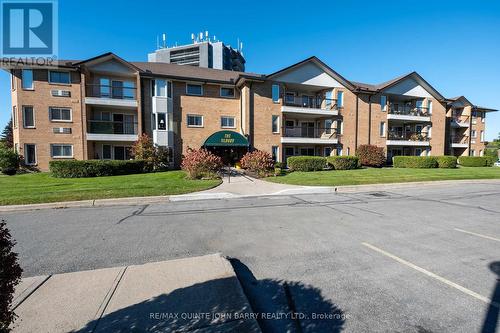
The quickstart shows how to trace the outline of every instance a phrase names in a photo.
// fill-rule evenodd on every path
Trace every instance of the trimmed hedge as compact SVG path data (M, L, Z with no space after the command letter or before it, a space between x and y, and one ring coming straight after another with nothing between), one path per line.
M488 167L493 166L494 162L494 158L484 156L480 157L476 156L463 156L459 157L458 161L461 166L468 167Z
M396 168L438 168L438 162L436 157L409 156L393 156L393 166Z
M20 158L18 154L11 148L6 147L2 144L0 144L0 168L1 172L7 175L15 175L19 167Z
M118 160L61 160L59 161L50 161L49 166L51 172L54 177L63 178L73 178L94 177L119 175L136 174L151 171L144 160L128 160L124 161Z
M287 164L289 169L293 171L303 171L307 172L312 171L318 171L323 170L326 166L326 158L319 156L293 156L287 158Z
M383 147L379 147L374 145L360 145L356 151L356 155L359 159L361 165L365 166L374 167L382 167L386 163L386 159Z
M438 163L438 167L441 168L456 168L457 164L457 157L453 156L439 156L437 157L436 158Z
M354 156L330 156L328 157L327 158L327 163L332 166L335 170L348 170L355 169L359 168L360 164L359 158Z

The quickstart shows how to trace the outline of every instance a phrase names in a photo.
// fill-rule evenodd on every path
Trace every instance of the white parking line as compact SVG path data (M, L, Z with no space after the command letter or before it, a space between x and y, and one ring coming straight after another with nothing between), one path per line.
M481 301L494 306L500 309L500 303L494 302L490 299L475 292L457 284L442 277L429 271L414 264L385 251L370 244L365 242L361 243L367 247L388 257L393 259L398 262L418 271L460 291Z
M468 234L473 235L487 239L495 241L500 242L500 239L493 237L476 233L468 231L462 229L454 228L454 230L464 233Z

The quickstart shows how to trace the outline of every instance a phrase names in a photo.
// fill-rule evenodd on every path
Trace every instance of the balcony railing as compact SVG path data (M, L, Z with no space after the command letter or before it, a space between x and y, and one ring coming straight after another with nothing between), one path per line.
M315 138L328 139L337 138L337 130L334 128L310 127L302 126L284 126L283 129L283 136L286 137L309 138Z
M389 131L388 134L387 139L390 140L412 141L418 141L425 142L429 141L429 138L427 134L428 133L407 131L408 132L402 131Z
M400 105L390 105L389 108L389 114L400 115L418 116L422 117L426 117L430 116L429 111L427 107L415 107Z
M110 98L115 99L136 100L136 88L134 87L117 86L109 85L91 84L86 85L86 97Z
M452 144L468 144L469 142L469 137L465 136L455 136L450 138L452 139L450 140Z
M451 121L457 124L462 125L468 125L470 121L470 120L469 116L455 116L453 117L452 117Z
M287 106L306 108L311 108L327 110L332 110L337 109L337 99L332 99L320 97L302 96L284 96L284 105Z
M133 135L138 133L137 126L137 122L126 122L108 121L92 120L87 121L87 132L94 134L122 134Z

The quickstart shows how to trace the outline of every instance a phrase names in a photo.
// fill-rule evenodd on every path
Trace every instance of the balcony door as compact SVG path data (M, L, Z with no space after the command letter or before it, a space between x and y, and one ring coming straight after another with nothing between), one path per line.
M121 81L117 81L113 80L112 83L112 97L118 99L122 99L124 98L123 91L124 83Z
M122 114L113 114L113 134L124 134L124 115Z
M301 122L301 137L305 137L312 138L314 137L314 131L315 123L313 122Z

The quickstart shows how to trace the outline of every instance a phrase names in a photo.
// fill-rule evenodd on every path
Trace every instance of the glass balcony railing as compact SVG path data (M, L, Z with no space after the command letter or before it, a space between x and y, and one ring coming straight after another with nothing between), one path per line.
M108 98L115 99L136 100L136 89L137 88L133 87L109 85L91 84L86 85L86 96L89 97Z
M137 126L137 122L128 122L108 121L92 120L87 121L87 133L98 134L122 134L133 135L138 133Z
M283 137L308 138L319 138L328 139L337 138L337 130L333 128L312 127L302 126L284 126L283 129Z
M312 108L326 110L334 110L338 108L336 99L330 99L321 97L301 96L291 96L289 95L284 97L284 105L287 106L306 108Z
M431 116L427 107L415 107L400 105L390 105L389 108L389 114L400 115L417 116L426 117Z
M427 133L422 132L404 131L389 131L387 137L388 140L392 140L411 141L419 141L424 142L429 141L430 138L429 138Z

